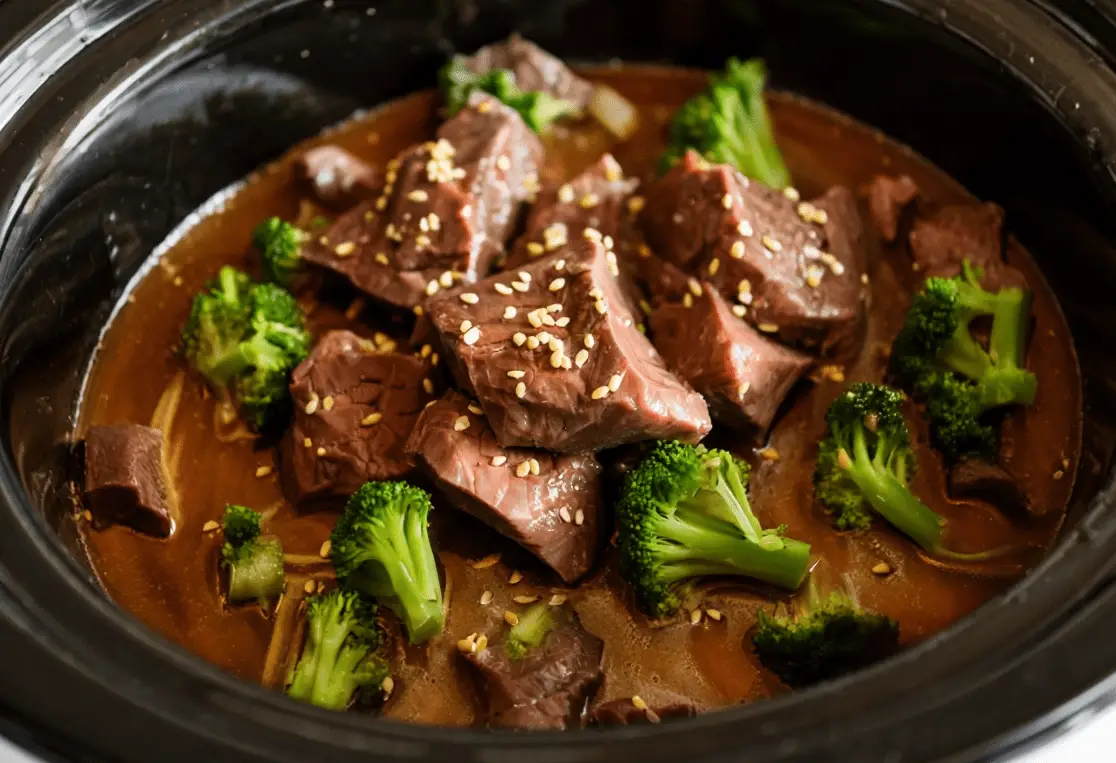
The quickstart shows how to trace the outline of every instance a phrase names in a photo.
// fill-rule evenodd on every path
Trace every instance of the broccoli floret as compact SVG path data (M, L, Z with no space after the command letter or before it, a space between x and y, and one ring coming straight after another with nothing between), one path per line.
M544 601L536 604L519 617L518 622L511 629L504 644L505 651L510 660L518 660L523 659L529 651L541 645L552 630L560 623L554 607L550 606L549 602Z
M285 574L282 548L278 539L260 537L262 515L248 507L229 504L225 509L221 522L225 540L221 553L223 562L228 571L229 579L229 601L240 602L255 600L263 601L277 597L282 593L285 583Z
M195 297L190 315L182 331L184 355L189 363L217 393L230 396L244 419L258 429L282 418L289 403L288 380L291 370L308 355L310 340L299 305L289 292L273 284L254 284L245 273L224 266L215 282Z
M477 89L494 96L520 114L526 124L537 133L544 133L553 122L577 111L576 105L541 91L524 92L517 86L514 73L507 69L493 69L479 75L469 67L464 58L457 56L450 60L438 74L445 99L447 115L453 116L466 106L470 96Z
M752 640L756 653L763 665L791 687L798 688L835 678L867 666L890 656L899 649L899 624L888 617L863 609L849 595L835 590L826 597L820 596L811 581L804 603L799 601L799 611L793 614L782 611L772 615L760 610Z
M311 597L307 601L307 636L300 659L291 676L287 692L290 697L329 710L345 710L358 690L365 686L380 687L390 672L388 664L376 651L381 644L381 634L377 624L375 605L365 601L354 591L334 589L327 593Z
M995 433L975 420L989 409L1015 404L1030 405L1035 401L1037 377L1023 367L1024 344L1032 294L1019 288L1005 288L994 294L980 287L980 273L965 262L961 274L953 278L930 278L912 304L892 349L891 372L901 383L927 401L927 413L937 446L951 459L971 452L987 456L994 449ZM992 328L987 352L972 335L969 324L980 316L991 316ZM954 380L946 379L946 374L956 375Z
M253 245L260 254L263 273L267 280L290 289L303 268L301 253L303 245L307 239L307 234L292 224L272 216L259 225L253 233Z
M929 552L936 552L941 547L942 519L909 491L907 481L915 466L908 430L900 407L904 397L902 392L880 385L858 382L835 400L826 414L827 436L820 444L814 479L816 496L833 516L836 524L847 529L866 529L869 507Z
M618 504L622 577L634 590L639 607L651 617L667 617L676 612L695 578L714 575L745 576L793 590L799 586L807 570L810 545L781 536L781 530L764 530L752 512L746 491L750 467L727 452L668 441L658 442L627 479Z
M422 643L441 632L444 624L443 596L434 554L428 534L428 515L431 508L429 494L405 482L367 482L352 495L331 536L331 557L339 578L347 586L372 596L395 613L406 626L411 643Z
M688 149L693 149L712 162L731 164L745 175L773 188L784 188L790 183L790 176L776 143L764 96L767 74L763 60L753 59L743 62L730 57L723 74L711 76L710 87L685 103L673 119L669 133L668 148L661 161L661 171L665 171L679 161Z

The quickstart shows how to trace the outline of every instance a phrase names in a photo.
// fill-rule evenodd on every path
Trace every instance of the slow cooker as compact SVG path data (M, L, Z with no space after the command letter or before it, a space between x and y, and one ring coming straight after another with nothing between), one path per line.
M1116 495L1111 462L1116 439L1116 187L1112 152L1116 142L1116 3L1109 0L556 0L10 0L0 6L0 734L45 756L71 760L152 761L460 761L558 763L623 760L882 762L983 759L1041 743L1077 714L1109 702L1116 688ZM133 274L170 231L206 199L296 142L355 112L427 85L448 52L473 49L517 30L572 61L655 61L714 68L729 55L763 55L781 87L825 102L909 144L982 197L998 200L1055 289L1075 334L1086 391L1084 451L1069 520L1056 549L1015 587L951 629L873 669L797 694L668 724L570 733L501 734L461 729L417 727L316 710L232 678L151 633L107 599L85 563L71 514L70 437L81 380L110 310Z

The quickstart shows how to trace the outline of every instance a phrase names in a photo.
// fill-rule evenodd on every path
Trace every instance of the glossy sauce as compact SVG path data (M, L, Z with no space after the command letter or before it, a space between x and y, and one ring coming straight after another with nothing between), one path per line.
M777 461L758 459L751 444L724 440L753 462L752 503L765 527L785 523L791 536L812 543L824 578L846 580L864 603L899 620L905 644L920 641L971 612L1003 589L1056 538L1073 483L1080 440L1080 382L1072 342L1056 301L1028 254L1012 241L1007 259L1024 273L1035 292L1029 366L1041 375L1036 405L1008 421L1009 463L1037 504L1052 508L1042 521L1005 516L989 505L948 501L944 473L917 415L907 416L916 433L919 469L912 489L947 520L946 543L959 551L1010 545L1035 551L962 573L922 559L912 544L877 521L875 530L855 537L836 533L812 498L811 474L825 409L844 384L820 376L799 385L787 402L768 443L780 454ZM756 609L768 603L773 592L739 586L709 588L703 607L717 609L722 617L653 628L631 608L615 569L613 548L607 547L596 572L577 589L567 590L530 555L435 497L433 528L446 579L449 614L445 633L422 648L401 649L396 657L394 694L384 714L415 722L467 725L477 720L472 683L454 649L457 639L481 631L496 641L513 595L565 593L586 627L606 642L606 680L597 698L685 696L707 709L758 699L784 690L759 666L745 643ZM188 376L172 432L180 513L173 537L161 542L120 527L83 530L92 565L110 597L156 631L245 680L260 681L275 617L255 607L229 608L223 601L218 570L219 533L202 532L230 501L275 511L265 528L282 539L286 554L317 556L336 518L333 511L301 515L283 501L275 471L279 468L271 445L249 440L218 442L213 429L214 404L197 380ZM92 423L149 422L164 389L184 368L174 349L193 294L225 263L255 270L249 242L253 228L268 215L296 218L300 201L289 180L290 157L316 143L336 143L380 167L404 147L431 136L437 123L435 95L420 92L315 139L247 180L218 210L188 229L135 288L107 331L88 380L79 431ZM878 173L910 174L933 203L971 199L955 181L876 132L815 104L776 94L771 107L780 146L805 199L839 182L855 189ZM640 107L641 130L621 145L593 122L560 129L549 139L544 181L570 178L608 149L630 175L650 180L663 145L664 125L678 105L704 85L703 73L635 66L586 70L586 76L616 88ZM868 338L858 359L843 369L847 381L880 380L885 363L879 349L889 346L919 280L904 253L894 249L874 267ZM402 320L365 310L354 320L344 314L354 293L315 302L308 322L315 333L343 325L367 336L379 330L405 341L408 327ZM304 576L329 577L325 565L291 573L296 593ZM474 563L497 552L501 561L478 569ZM871 572L882 561L893 571L885 577ZM486 608L478 603L486 589L496 595ZM506 581L516 569L525 577L514 587ZM260 466L272 466L271 475L255 476Z

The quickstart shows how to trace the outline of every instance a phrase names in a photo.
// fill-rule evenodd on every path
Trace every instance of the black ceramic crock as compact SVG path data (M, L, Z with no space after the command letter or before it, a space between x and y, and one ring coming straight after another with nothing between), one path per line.
M1051 0L514 0L8 0L0 3L0 720L0 734L71 761L461 761L555 763L602 761L956 761L1001 756L1049 737L1074 716L1111 700L1116 668L1116 497L1109 466L1116 435L1116 248L1112 151L1116 143L1116 13L1108 0L1054 4ZM982 196L1004 204L1013 230L1038 258L1073 325L1085 381L1085 447L1069 524L1056 550L1015 588L939 636L870 671L791 696L655 727L516 735L417 727L315 710L231 678L154 635L107 600L84 565L69 512L67 444L83 372L108 314L130 278L167 233L207 198L298 141L362 108L428 85L448 52L475 49L516 29L575 62L615 59L716 67L729 55L764 55L779 86L818 98L908 143Z

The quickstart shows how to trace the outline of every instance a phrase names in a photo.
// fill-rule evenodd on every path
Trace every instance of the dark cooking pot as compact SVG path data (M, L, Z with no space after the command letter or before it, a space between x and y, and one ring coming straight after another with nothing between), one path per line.
M81 760L186 761L660 761L855 761L961 760L999 754L1045 735L1083 708L1107 701L1116 685L1116 593L1110 584L1116 563L1116 503L1109 462L1116 439L1116 240L1111 150L1116 144L1116 28L1106 0L1052 8L1049 0L689 0L399 0L391 2L324 0L10 0L0 5L0 672L0 730L31 746ZM779 86L814 96L907 142L980 194L1006 206L1013 229L1043 265L1075 331L1085 382L1085 450L1069 522L1058 549L1019 585L960 624L876 669L799 694L657 727L514 735L410 726L318 711L231 678L152 634L106 599L87 568L69 513L67 442L85 367L115 300L157 244L201 202L295 142L363 107L429 85L445 53L490 42L516 28L571 60L650 60L714 67L730 54L766 56Z

